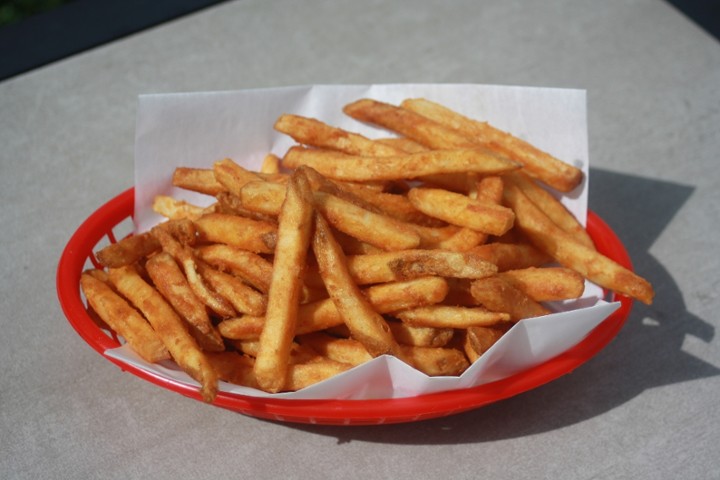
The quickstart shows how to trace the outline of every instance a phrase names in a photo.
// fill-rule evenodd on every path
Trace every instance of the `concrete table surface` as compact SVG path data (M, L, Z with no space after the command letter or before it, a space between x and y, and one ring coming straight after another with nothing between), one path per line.
M720 49L717 41L661 0L462 1L244 1L227 2L55 63L0 83L1 315L0 322L0 476L4 478L368 478L551 478L555 479L644 478L720 478L720 380L719 301L720 173ZM530 392L463 414L416 423L354 428L286 424L260 420L196 402L122 372L87 346L69 325L59 306L55 289L56 264L68 239L81 222L101 204L133 185L133 151L137 96L144 93L226 90L293 85L404 82L474 83L579 88L587 90L591 169L590 206L616 230L629 251L637 271L655 283L657 298L651 307L636 304L623 330L609 346L575 372Z

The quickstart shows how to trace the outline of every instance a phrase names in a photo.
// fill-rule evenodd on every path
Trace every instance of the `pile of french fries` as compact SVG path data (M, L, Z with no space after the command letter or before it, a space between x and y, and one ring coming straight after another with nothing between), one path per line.
M153 208L168 219L149 231L131 236L96 252L102 268L83 272L80 283L92 314L117 333L148 363L171 359L200 384L203 399L211 403L217 394L219 380L272 392L294 391L339 374L380 355L392 355L430 376L460 375L518 321L551 313L547 302L580 298L586 280L649 304L654 294L649 282L597 252L585 229L549 191L570 192L582 182L582 172L508 133L424 99L407 99L398 106L364 98L343 107L344 114L390 132L385 138L373 139L302 116L284 114L273 127L296 141L281 159L269 152L259 172L249 171L230 159L219 160L209 169L176 168L173 185L214 197L209 207L196 206L167 196L157 196Z

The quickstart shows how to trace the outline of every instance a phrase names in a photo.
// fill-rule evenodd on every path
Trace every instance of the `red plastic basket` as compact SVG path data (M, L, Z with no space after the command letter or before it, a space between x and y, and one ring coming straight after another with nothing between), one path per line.
M261 398L223 392L218 393L214 405L248 415L278 421L339 425L362 425L411 422L455 414L477 408L530 390L571 372L603 349L620 331L631 310L633 300L623 295L612 295L610 299L620 301L620 307L592 331L580 343L560 355L530 369L501 380L471 388L398 399L348 400L296 400L277 398ZM163 387L197 400L202 401L197 387L161 377L109 357L105 354L106 350L118 347L120 343L112 333L102 329L87 313L79 285L80 275L90 261L95 262L93 252L101 241L115 241L114 228L132 217L135 191L131 188L106 203L85 220L70 239L60 259L56 278L59 301L68 320L82 338L94 349L123 370ZM627 268L632 269L631 261L624 246L609 226L591 210L588 214L587 229L599 251Z

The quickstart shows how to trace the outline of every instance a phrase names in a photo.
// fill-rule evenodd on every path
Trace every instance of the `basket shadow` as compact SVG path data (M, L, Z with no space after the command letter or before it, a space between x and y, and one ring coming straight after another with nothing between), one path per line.
M309 425L296 425L292 427L324 435L335 436L340 444L355 440L388 443L421 444L477 443L524 436L552 430L577 423L601 414L623 404L649 388L719 375L720 369L681 350L683 342L688 334L709 343L715 335L714 326L687 311L680 289L662 263L648 254L648 249L693 192L694 187L593 169L590 176L593 180L589 202L594 211L616 231L627 248L637 272L651 281L657 290L653 306L646 306L637 302L620 334L600 353L575 371L541 387L506 400L475 410L451 416L414 423L379 426L340 427Z

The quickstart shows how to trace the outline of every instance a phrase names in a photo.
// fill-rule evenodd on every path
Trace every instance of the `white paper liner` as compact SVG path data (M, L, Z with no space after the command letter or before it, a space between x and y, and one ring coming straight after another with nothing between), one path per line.
M588 160L586 102L585 90L461 84L395 84L391 85L323 85L235 91L144 95L139 97L136 138L134 219L137 231L145 231L163 219L150 208L157 194L170 195L200 205L207 205L215 199L176 188L171 185L172 174L176 166L210 168L215 161L228 157L252 170L258 170L264 157L270 152L282 156L295 140L273 130L273 124L282 113L292 113L316 118L330 124L374 138L390 136L389 132L358 122L342 113L343 105L364 97L397 104L406 98L423 97L509 132L582 169L586 177L580 187L559 198L584 225L586 220ZM296 392L269 394L255 389L220 383L221 391L259 397L269 396L300 399L355 399L400 398L476 386L505 378L546 361L574 346L620 306L616 303L604 302L600 288L588 282L581 300L551 305L558 313L519 322L460 377L429 377L393 357L382 356L328 380ZM173 380L193 385L198 384L172 362L150 364L142 360L127 345L105 352L108 356Z

